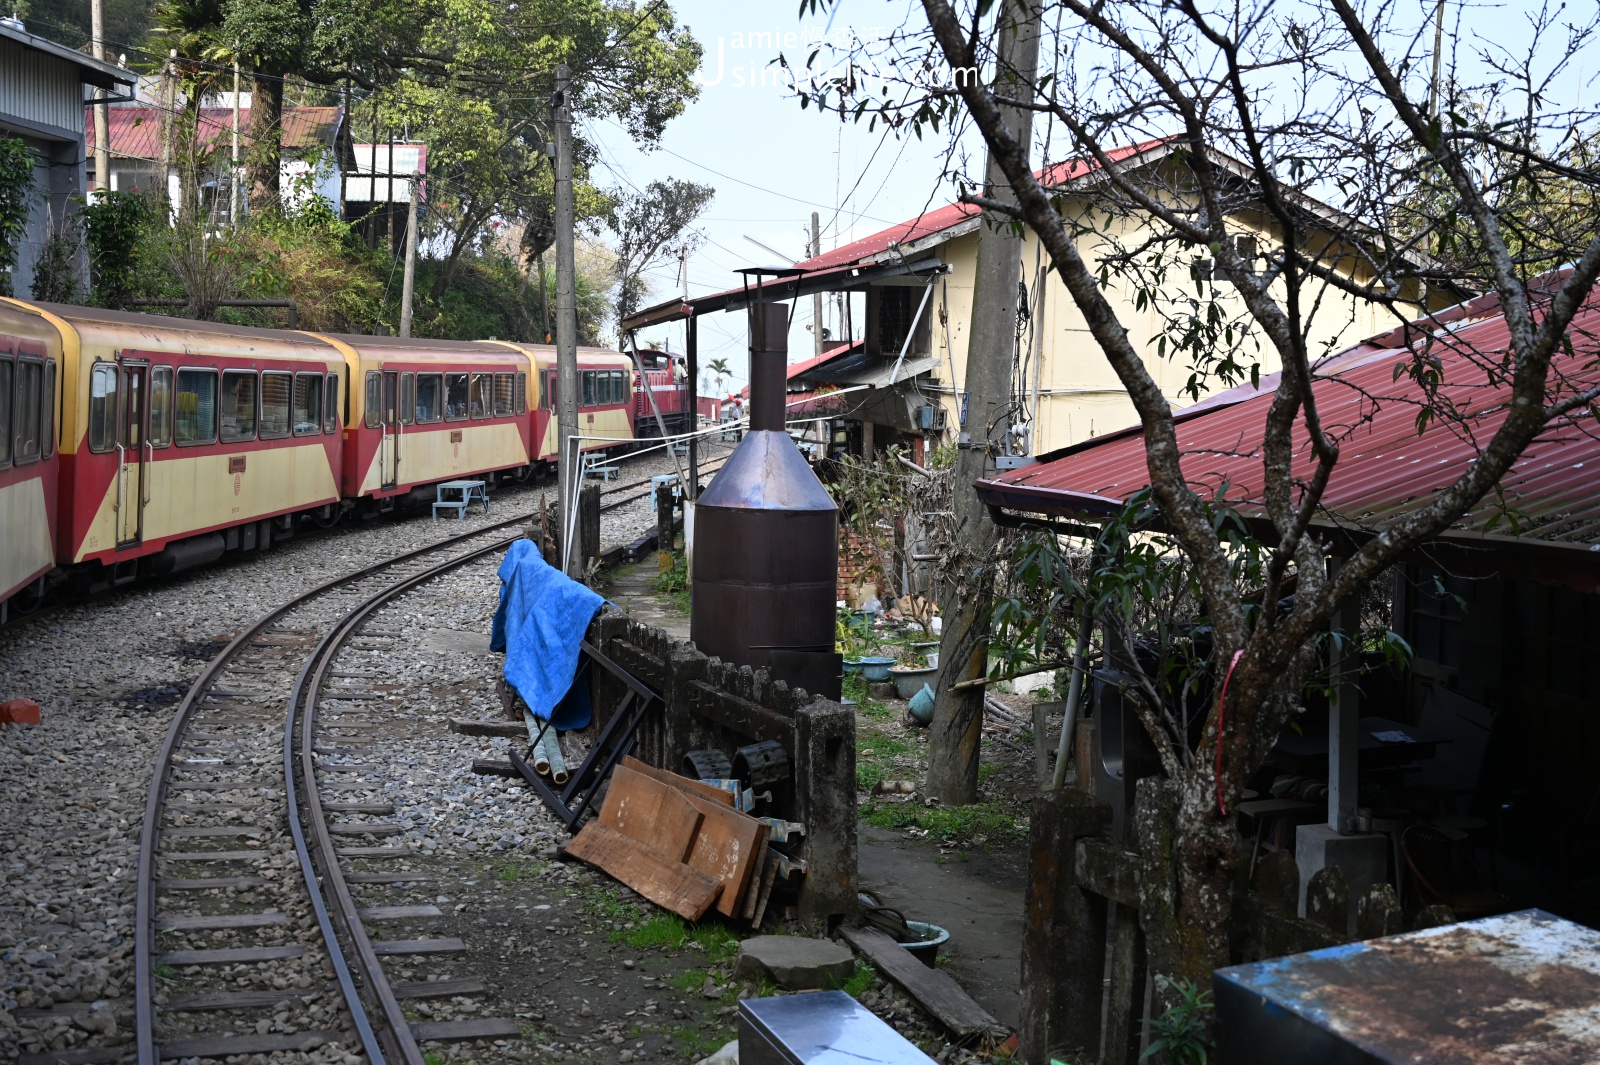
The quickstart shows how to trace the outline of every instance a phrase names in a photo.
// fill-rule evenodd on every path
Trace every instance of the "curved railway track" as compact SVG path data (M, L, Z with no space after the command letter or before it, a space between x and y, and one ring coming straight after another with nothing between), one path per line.
M419 1043L431 1040L518 1038L516 1022L491 1018L413 1026L402 1014L402 999L481 993L481 982L461 980L390 985L381 958L460 952L460 940L376 938L367 927L441 916L433 906L360 906L354 891L364 885L406 886L424 879L421 873L367 870L409 855L409 849L373 843L404 828L373 819L394 812L390 804L373 801L359 747L340 747L382 727L362 706L382 694L362 689L362 674L336 669L339 651L357 639L383 640L369 624L383 607L433 578L506 547L515 538L505 531L531 517L519 516L385 560L300 593L250 625L210 662L180 704L158 754L141 826L135 918L135 1040L139 1065L171 1059L309 1050L333 1042L376 1063L424 1065ZM179 973L210 981L203 993L178 993Z

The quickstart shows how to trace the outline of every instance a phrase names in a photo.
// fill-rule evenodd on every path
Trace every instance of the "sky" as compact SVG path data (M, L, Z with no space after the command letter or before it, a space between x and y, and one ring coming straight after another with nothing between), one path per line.
M940 178L948 145L944 139L904 140L801 107L768 65L781 51L800 64L812 48L805 35L874 34L905 9L905 3L847 4L830 27L824 18L798 19L796 0L756 3L721 0L675 0L674 9L704 47L699 99L669 125L658 149L643 152L618 125L591 122L585 133L601 147L602 161L592 178L601 186L642 187L649 181L670 177L712 185L717 195L699 225L705 238L688 263L690 296L714 293L740 284L737 267L785 264L805 257L811 211L819 212L824 251L846 243L953 199L954 186ZM735 390L745 382L747 346L743 313L716 313L700 319L699 365L724 357L733 371ZM811 301L805 298L796 309L790 340L791 362L812 356ZM646 305L670 299L680 284L675 262L648 275L654 287ZM683 352L684 326L680 323L641 331L640 339ZM825 311L826 327L840 335L834 310ZM858 336L862 315L859 297L853 318Z

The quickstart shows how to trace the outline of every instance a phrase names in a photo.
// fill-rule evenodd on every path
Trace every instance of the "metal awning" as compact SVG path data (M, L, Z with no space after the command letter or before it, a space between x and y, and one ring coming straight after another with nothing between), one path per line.
M856 290L898 278L926 280L933 276L949 272L950 268L933 254L916 259L864 265L848 265L810 271L801 271L787 277L770 278L757 285L743 286L688 300L674 299L637 312L621 322L618 328L624 332L719 311L728 312L739 310L756 300L770 302L787 300L828 292Z
M838 358L798 374L791 375L791 382L808 387L833 386L863 386L873 388L885 388L894 383L904 382L935 369L939 364L939 359L930 356L909 358L899 364L898 372L894 371L897 359L891 356L857 353Z

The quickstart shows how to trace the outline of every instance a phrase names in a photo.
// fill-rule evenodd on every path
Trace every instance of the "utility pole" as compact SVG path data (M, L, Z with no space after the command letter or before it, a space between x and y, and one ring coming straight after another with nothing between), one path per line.
M814 354L819 357L824 351L823 325L823 294L819 291L812 297L813 312ZM809 258L820 255L820 221L818 212L812 212L811 216Z
M103 202L111 189L110 172L109 106L106 97L106 90L96 87L95 92L95 186ZM93 58L105 62L104 19L104 0L91 0L91 29Z
M583 576L583 561L575 547L578 485L574 482L580 466L577 448L579 379L576 357L575 252L572 134L572 118L569 102L570 68L562 63L555 71L555 235L557 286L556 344L558 373L558 471L562 529L560 541L565 573L577 580Z
M968 395L967 416L960 432L956 465L954 508L959 542L972 555L957 568L973 574L966 588L949 587L943 595L939 682L931 730L927 794L949 806L975 802L985 690L981 685L952 691L954 684L980 678L987 673L989 644L988 605L993 589L991 558L998 532L972 484L995 473L994 456L1005 452L1020 270L1021 239L1010 226L988 217L980 230L964 388ZM1006 0L999 17L995 94L1029 104L1034 96L1042 10L1040 0ZM992 152L987 159L984 196L1014 203L1016 199ZM1031 140L1031 112L1020 107L1003 108L1007 127L1027 153Z
M239 164L240 86L240 72L238 62L238 45L236 44L233 67L233 81L230 184L231 191L230 210L230 223L237 229L239 218L240 196Z
M174 117L176 102L174 62L176 58L176 50L172 49L163 67L163 83L162 134L159 176L162 199L168 203L168 225L174 222L173 198L171 194L171 173L173 158L173 144L175 124Z
M403 279L402 300L399 334L403 339L411 336L413 309L415 265L418 237L418 206L419 182L414 176L409 182L409 204Z
M689 475L686 489L688 500L697 500L699 490L698 383L698 352L696 319L692 315L685 321L686 391L688 406L688 424L691 435L688 442L688 459ZM687 264L688 248L680 248L680 292L683 303L687 304L689 298Z
M1432 71L1427 110L1430 118L1436 118L1438 114L1439 96L1439 83L1441 71L1442 45L1445 9L1445 0L1437 0L1435 16L1435 32L1432 62Z

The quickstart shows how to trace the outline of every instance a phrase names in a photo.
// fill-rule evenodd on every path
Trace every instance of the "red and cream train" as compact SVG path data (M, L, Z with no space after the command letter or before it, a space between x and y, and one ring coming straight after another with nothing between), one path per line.
M75 577L90 587L164 573L213 560L231 550L264 549L309 521L330 526L346 513L370 515L433 499L435 483L473 475L524 480L556 458L554 348L506 341L456 342L272 330L0 298L0 613L37 604L51 583ZM644 383L627 356L610 350L579 349L580 427L589 449L660 433L643 384L652 388L670 433L688 427L685 381L670 357L643 352Z

